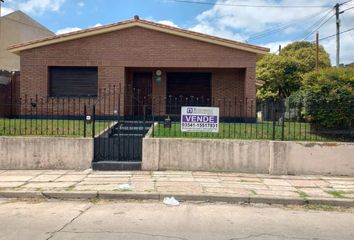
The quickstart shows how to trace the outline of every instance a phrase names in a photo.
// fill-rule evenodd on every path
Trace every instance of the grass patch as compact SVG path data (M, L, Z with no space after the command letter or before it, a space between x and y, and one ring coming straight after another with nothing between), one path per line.
M346 198L344 195L345 193L341 191L328 191L326 192L336 198Z
M77 137L84 137L84 120L53 119L14 119L0 118L0 136L54 136ZM95 121L95 135L99 133L109 126L113 122L109 121ZM86 136L92 136L92 123L86 125Z
M309 197L309 195L302 191L298 190L297 193L298 193L300 197L305 199Z
M232 139L261 139L268 140L272 139L273 133L273 122L251 123L219 123L219 133L191 133L181 132L181 127L179 122L173 122L171 128L164 128L163 124L159 123L154 129L154 137L177 138L187 138ZM284 125L284 140L296 140L319 141L334 141L339 139L337 139L321 136L312 132L309 123L291 122L286 122ZM282 126L276 123L275 130L275 140L282 140Z
M253 195L257 195L257 192L254 190L252 189L250 190Z

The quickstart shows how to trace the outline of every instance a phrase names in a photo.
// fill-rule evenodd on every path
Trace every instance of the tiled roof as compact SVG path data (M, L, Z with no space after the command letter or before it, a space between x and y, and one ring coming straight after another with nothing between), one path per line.
M100 34L118 30L131 27L138 26L142 27L185 37L199 40L229 47L257 53L260 54L266 54L270 49L253 45L222 38L200 33L170 26L136 18L129 20L106 25L77 31L36 40L13 45L8 48L11 52L18 53L24 50L66 41L77 39Z

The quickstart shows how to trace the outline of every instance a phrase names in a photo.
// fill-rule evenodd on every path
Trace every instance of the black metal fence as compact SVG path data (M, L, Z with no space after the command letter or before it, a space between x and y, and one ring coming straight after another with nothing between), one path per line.
M211 138L230 139L256 139L314 141L354 141L354 132L350 125L342 128L332 129L325 128L315 121L310 121L303 114L304 109L302 105L292 103L288 100L273 102L258 102L253 99L231 98L211 98L174 96L162 97L153 97L139 96L138 91L131 94L123 94L115 89L105 89L100 92L99 98L41 98L37 96L30 98L16 99L0 103L1 114L0 121L0 136L19 136L26 135L94 137L107 132L107 130L118 131L117 122L122 128L129 126L139 129L139 123L146 131L145 126L151 126L151 137ZM198 132L181 132L181 106L207 106L219 108L220 120L218 133Z
M154 122L158 122L152 127L154 128L151 134L154 137L171 137L194 138L246 139L263 139L287 141L354 141L354 129L351 127L353 123L343 122L340 127L334 128L325 128L321 123L310 119L304 115L305 108L301 102L292 102L288 99L277 101L256 101L252 99L240 99L236 98L230 99L225 98L211 99L173 97L165 98L165 105L161 106L159 98L152 101L154 115ZM181 131L181 115L180 117L181 106L207 106L219 108L220 120L218 133L202 132L185 132ZM168 109L175 109L169 112Z

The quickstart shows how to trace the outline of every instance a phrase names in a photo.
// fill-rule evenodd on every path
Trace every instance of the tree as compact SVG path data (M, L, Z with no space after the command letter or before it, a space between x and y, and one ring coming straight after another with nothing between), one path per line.
M316 123L316 125L325 128L351 128L354 121L354 69L329 68L321 71L308 73L304 76L303 83L301 90L304 102L304 117L311 122Z
M302 70L301 68L302 73L306 73L315 70L316 64L316 45L317 44L309 42L301 41L300 42L296 42L289 44L285 47L283 49L280 54L281 55L287 57L293 58L299 61L301 64ZM331 65L329 55L321 45L319 47L319 68L324 68L331 67Z
M289 97L294 92L298 91L301 85L301 80L303 75L312 71L315 70L316 60L316 47L314 43L301 41L303 42L296 42L289 44L283 49L279 55L269 54L257 62L257 78L266 82L261 88L257 89L257 98L262 100L269 99L275 99ZM319 64L320 68L326 68L331 66L330 63L329 55L321 45L319 48Z
M257 78L265 81L265 84L261 88L257 90L257 97L262 100L271 99L275 99L289 97L291 93L299 89L301 80L301 64L295 59L273 54L268 54L260 60L257 64Z

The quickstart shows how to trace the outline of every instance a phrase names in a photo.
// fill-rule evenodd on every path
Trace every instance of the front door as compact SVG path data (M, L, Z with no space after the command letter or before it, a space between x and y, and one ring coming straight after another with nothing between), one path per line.
M152 73L150 72L134 72L133 75L133 115L136 116L151 115L152 103L151 97L152 95Z

